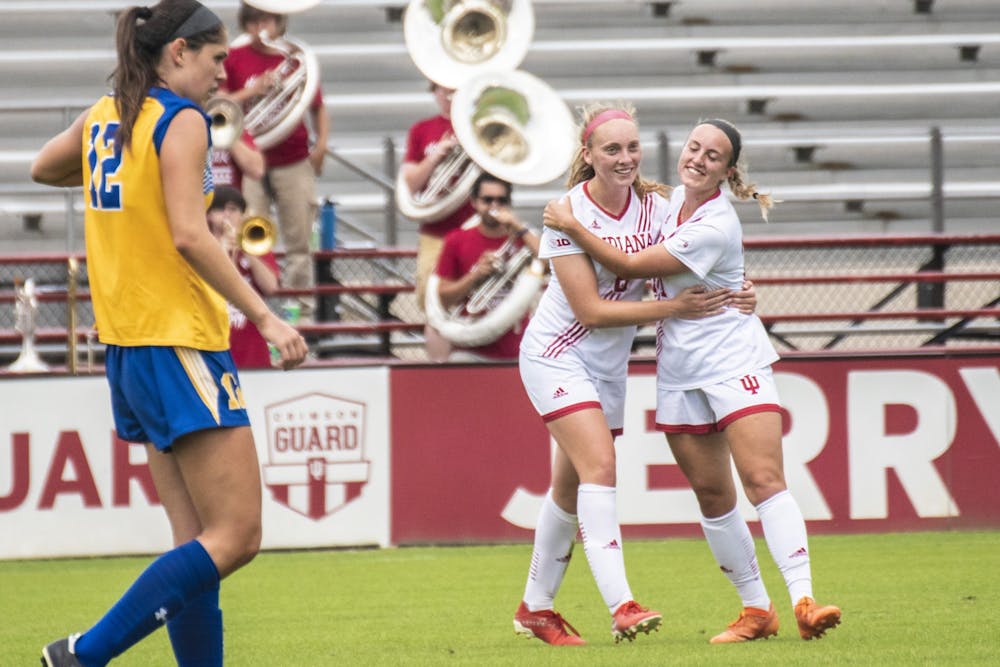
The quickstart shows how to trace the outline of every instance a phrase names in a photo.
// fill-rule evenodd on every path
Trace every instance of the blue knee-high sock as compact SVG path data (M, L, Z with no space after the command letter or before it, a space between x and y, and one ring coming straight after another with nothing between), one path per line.
M185 603L218 586L220 580L216 566L199 541L194 540L161 555L144 571L98 623L80 637L75 646L76 657L87 667L101 667L152 632L180 612Z
M188 601L179 614L167 621L167 629L178 667L223 667L223 627L222 612L219 606L219 590L217 586Z

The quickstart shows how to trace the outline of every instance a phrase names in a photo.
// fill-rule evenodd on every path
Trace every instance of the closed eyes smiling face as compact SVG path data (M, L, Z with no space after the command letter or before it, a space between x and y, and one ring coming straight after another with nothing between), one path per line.
M682 150L678 163L678 176L688 190L714 190L729 176L729 162L732 148L724 132L711 125L699 125L692 132Z

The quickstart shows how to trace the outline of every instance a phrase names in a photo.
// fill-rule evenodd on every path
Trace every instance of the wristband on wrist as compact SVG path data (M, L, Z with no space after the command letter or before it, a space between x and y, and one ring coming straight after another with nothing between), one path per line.
M515 239L519 239L526 235L531 230L526 226L525 226L514 234Z

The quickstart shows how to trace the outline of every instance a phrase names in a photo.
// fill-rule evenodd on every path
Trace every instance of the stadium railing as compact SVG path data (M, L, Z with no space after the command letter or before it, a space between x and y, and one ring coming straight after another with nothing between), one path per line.
M1000 235L957 235L929 234L901 236L776 237L745 239L747 274L758 286L758 313L780 353L928 349L934 347L1000 347ZM316 321L297 325L309 342L317 363L342 363L362 358L370 361L423 360L423 317L416 305L413 283L416 250L368 248L316 252L318 283L314 290L281 290L269 300L279 311L287 298L307 294L317 298ZM74 336L85 368L101 363L102 349L94 336L84 257L77 257L81 264L76 308L79 326L68 332L67 264L70 254L0 256L0 358L5 360L1 370L20 353L22 337L15 327L15 281L32 277L38 285L35 340L39 354L57 366L67 361L67 342ZM647 353L653 337L651 326L640 330L635 349L638 354Z

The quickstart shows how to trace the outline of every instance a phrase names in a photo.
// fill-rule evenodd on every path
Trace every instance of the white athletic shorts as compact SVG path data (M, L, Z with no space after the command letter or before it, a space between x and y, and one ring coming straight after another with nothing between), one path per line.
M771 368L767 366L745 375L703 388L684 390L657 389L656 430L666 433L683 433L704 434L724 430L731 422L748 415L763 412L781 412L780 401Z
M578 364L523 354L519 358L519 370L527 395L544 422L548 422L577 411L590 408L597 408L603 411L612 435L617 436L623 432L626 379L610 381L594 377Z

